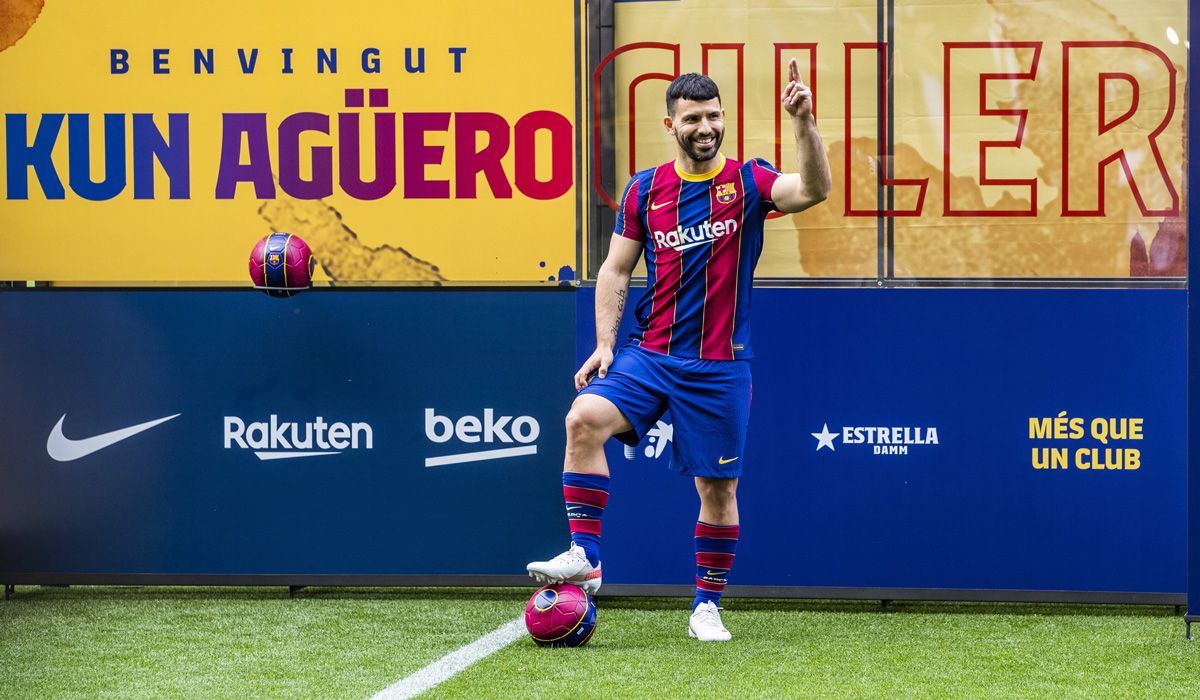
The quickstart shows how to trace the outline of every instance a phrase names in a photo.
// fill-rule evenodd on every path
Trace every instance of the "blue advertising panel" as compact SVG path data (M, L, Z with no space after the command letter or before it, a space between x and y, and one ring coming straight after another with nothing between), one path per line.
M755 289L752 417L739 496L742 534L730 583L755 586L852 587L1183 593L1186 585L1186 371L1184 290L1026 290L782 289ZM636 449L608 443L614 482L604 524L605 583L687 584L693 575L692 533L699 501L690 482L669 470L673 426L669 414ZM594 347L593 290L581 290L577 358L585 358ZM643 289L633 289L630 308Z
M530 554L557 548L564 534L559 476L563 446L562 409L571 396L574 295L557 291L308 292L286 300L248 292L53 291L0 293L0 392L9 408L0 424L0 582L20 582L32 574L385 575L522 575Z
M32 582L49 575L395 576L522 575L525 562L561 551L567 537L560 485L564 414L572 399L571 374L592 348L593 291L311 292L287 300L240 292L61 291L0 293L0 389L11 407L0 427L0 582ZM752 419L740 497L743 532L731 584L767 587L1080 591L1178 594L1186 587L1186 406L1183 290L910 290L766 288L755 291ZM690 483L669 470L674 426L670 414L635 449L609 443L614 488L604 525L606 584L688 585L694 573L691 535L698 502Z

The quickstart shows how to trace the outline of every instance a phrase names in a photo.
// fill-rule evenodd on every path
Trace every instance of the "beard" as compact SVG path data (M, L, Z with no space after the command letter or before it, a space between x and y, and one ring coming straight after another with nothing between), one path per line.
M713 142L706 146L698 146L695 142L690 139L686 140L676 134L676 138L679 145L691 160L702 162L710 160L718 154L723 138L723 131L715 133Z

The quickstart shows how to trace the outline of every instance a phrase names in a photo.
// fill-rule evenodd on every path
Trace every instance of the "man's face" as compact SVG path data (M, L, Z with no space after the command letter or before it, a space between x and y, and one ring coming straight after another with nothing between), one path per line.
M675 104L674 113L665 120L669 132L673 134L680 148L691 160L699 162L708 161L717 155L723 138L724 126L724 114L718 97L704 101L694 101L680 98Z

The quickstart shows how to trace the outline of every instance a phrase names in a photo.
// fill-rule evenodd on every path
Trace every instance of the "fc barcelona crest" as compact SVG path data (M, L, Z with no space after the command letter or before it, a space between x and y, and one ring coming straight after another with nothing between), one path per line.
M268 254L267 259L267 263L272 266L277 266L281 263L282 259L282 255L279 253L273 252Z
M733 202L737 195L736 181L726 182L716 185L716 201L722 204L727 204Z

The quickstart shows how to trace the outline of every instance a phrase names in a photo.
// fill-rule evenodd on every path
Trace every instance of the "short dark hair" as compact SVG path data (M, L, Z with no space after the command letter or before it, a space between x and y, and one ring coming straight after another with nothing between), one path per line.
M673 115L676 102L680 99L685 99L693 101L706 101L715 98L720 100L719 90L715 82L707 76L697 73L687 73L679 76L670 83L666 93L666 103L668 115Z

